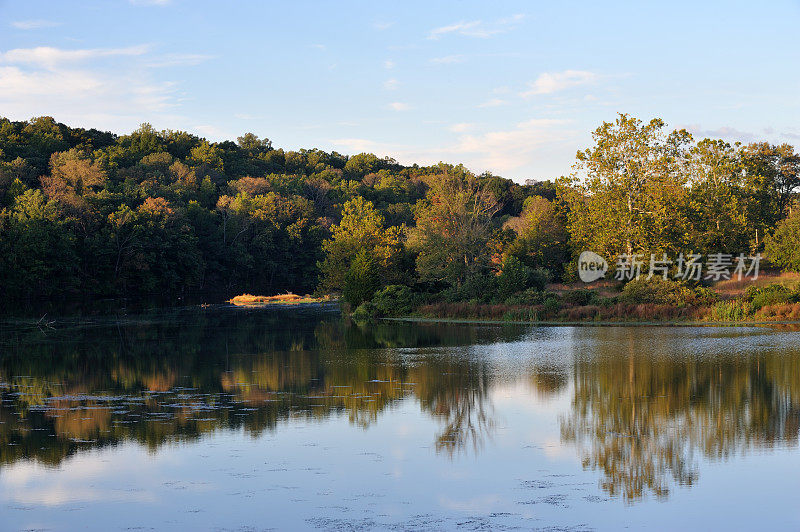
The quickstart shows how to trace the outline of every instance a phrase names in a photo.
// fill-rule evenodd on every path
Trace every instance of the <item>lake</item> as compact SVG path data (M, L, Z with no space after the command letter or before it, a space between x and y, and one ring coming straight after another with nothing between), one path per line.
M0 325L0 529L5 530L338 530L545 529L550 530L633 529L800 529L800 335L792 329L763 327L550 327L385 322L358 326L334 312L317 309L246 309L217 306L102 317L3 321Z

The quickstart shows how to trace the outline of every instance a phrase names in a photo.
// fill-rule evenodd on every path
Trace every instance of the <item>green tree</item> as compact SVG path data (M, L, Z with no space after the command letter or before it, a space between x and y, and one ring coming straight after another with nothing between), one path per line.
M692 228L691 241L694 249L706 252L743 252L749 249L752 229L748 215L749 205L749 197L744 187L740 157L735 147L721 140L703 139L691 150L688 168L690 177L689 217Z
M362 302L370 300L380 286L379 265L368 249L361 249L351 262L346 274L343 291L342 295L353 308L358 307Z
M594 146L578 153L574 174L560 182L559 195L568 210L567 224L575 253L588 249L612 258L624 253L675 252L685 247L688 222L686 215L687 196L685 166L687 154L686 147L692 137L685 131L665 132L666 125L661 119L654 119L646 124L626 114L620 114L614 123L605 122L593 134Z
M511 218L504 224L504 228L513 230L517 235L506 251L506 256L516 257L531 268L545 268L553 272L559 272L568 254L567 243L567 232L561 217L553 203L540 196L533 196L525 199L520 216Z
M344 203L341 222L332 228L332 237L321 244L324 258L319 264L321 279L320 289L336 291L343 290L345 283L345 275L352 261L361 250L367 250L381 266L381 279L384 284L389 284L400 276L401 263L403 254L403 240L404 228L398 227L384 228L384 218L377 211L372 203L359 196Z
M779 223L773 235L767 239L765 246L765 253L767 258L773 263L779 266L786 271L800 271L800 209L795 209L790 216Z
M412 235L412 244L417 254L417 271L423 280L444 281L457 286L478 275L486 275L490 268L490 251L488 243L493 231L492 218L500 207L493 194L470 172L436 174L429 179L430 188L424 201L417 205L416 227Z

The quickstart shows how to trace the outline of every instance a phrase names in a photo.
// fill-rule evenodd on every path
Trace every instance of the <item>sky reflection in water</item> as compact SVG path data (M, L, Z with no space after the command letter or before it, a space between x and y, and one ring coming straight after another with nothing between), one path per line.
M162 529L369 528L617 528L624 525L652 528L759 527L800 528L798 426L800 419L800 339L795 331L765 328L533 327L381 323L363 328L321 311L191 309L111 319L58 320L55 330L42 331L31 322L7 322L0 326L0 521L3 529L112 529L138 527Z

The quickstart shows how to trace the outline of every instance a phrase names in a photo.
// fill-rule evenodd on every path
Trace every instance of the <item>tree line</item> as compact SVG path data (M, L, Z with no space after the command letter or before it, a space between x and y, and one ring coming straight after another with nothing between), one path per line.
M400 301L406 293L442 294L453 300L504 298L553 280L574 280L576 255L588 248L612 260L624 253L764 253L777 267L800 269L800 215L794 205L800 178L800 158L792 146L764 143L734 144L712 139L695 140L685 131L671 131L660 118L645 122L623 114L602 125L593 133L593 146L579 152L571 175L526 186L490 173L476 175L462 165L403 166L392 159L365 153L351 156L317 150L285 151L249 132L233 141L213 142L182 131L158 131L147 124L127 135L69 127L47 117L18 122L0 118L0 289L3 301L82 295L100 297L221 293L338 292L355 306L388 289Z

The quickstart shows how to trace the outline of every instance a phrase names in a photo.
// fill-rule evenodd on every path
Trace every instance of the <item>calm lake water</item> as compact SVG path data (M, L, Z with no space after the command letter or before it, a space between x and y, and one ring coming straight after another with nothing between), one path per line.
M260 310L213 307L104 318L62 319L49 326L21 320L0 323L0 530L65 530L464 529L800 529L800 333L780 328L622 327L548 327L382 323L363 327L344 321L337 313L314 310Z

